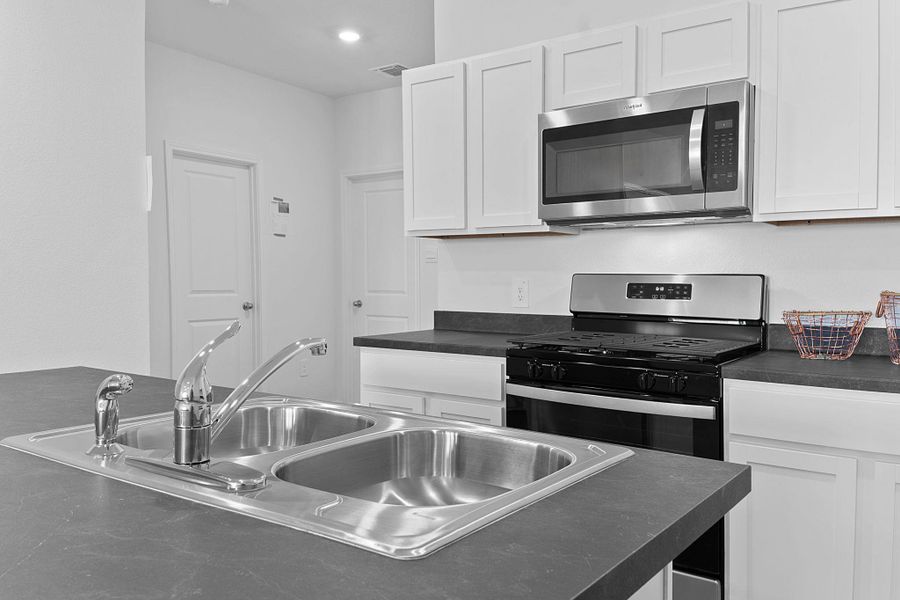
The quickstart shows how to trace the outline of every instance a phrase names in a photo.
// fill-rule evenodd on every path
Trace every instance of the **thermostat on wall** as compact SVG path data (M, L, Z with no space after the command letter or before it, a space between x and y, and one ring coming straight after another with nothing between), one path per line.
M286 238L290 213L290 204L282 199L277 197L273 197L271 217L272 223L272 231L273 235Z

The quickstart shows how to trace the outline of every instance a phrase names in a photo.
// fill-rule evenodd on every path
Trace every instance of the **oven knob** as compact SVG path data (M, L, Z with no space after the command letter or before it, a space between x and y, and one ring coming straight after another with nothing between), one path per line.
M647 391L652 389L655 384L656 379L654 374L648 371L644 371L639 375L638 380L638 386L640 390Z
M687 376L681 375L674 375L669 378L670 388L672 392L677 393L682 393L686 390L687 384Z
M562 380L565 376L567 371L564 366L560 365L553 365L551 368L551 377L556 380Z
M533 379L535 376L535 363L532 361L528 361L526 365L526 369L528 377Z
M535 362L534 367L534 378L538 378L542 377L544 372L543 366L540 362Z

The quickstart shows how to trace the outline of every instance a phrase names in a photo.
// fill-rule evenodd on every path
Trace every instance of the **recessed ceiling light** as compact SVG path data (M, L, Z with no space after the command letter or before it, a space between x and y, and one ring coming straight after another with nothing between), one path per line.
M353 30L344 30L338 33L338 37L343 41L349 43L353 43L359 41L360 37L361 37L359 33Z

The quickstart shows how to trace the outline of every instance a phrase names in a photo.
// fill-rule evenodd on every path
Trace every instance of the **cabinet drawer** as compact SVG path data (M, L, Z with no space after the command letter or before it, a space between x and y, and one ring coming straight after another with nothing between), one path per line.
M900 437L897 433L900 422L900 394L844 390L732 380L725 380L725 397L728 434L741 435L853 450L898 455L900 451Z
M447 399L439 398L428 398L427 415L497 426L503 426L503 407L498 405L480 404Z
M361 383L365 386L394 388L498 401L503 400L502 391L505 365L503 359L488 357L469 357L462 355L418 352L397 350L393 351L361 351L360 356Z
M424 414L425 402L424 396L413 395L371 390L364 389L361 392L360 404L374 408L419 414Z

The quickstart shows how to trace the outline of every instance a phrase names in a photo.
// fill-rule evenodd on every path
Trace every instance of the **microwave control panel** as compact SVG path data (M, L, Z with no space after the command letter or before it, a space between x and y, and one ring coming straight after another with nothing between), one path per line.
M706 190L712 192L736 190L738 185L739 146L740 142L738 131L739 117L739 104L735 102L707 106L707 115Z

